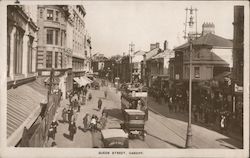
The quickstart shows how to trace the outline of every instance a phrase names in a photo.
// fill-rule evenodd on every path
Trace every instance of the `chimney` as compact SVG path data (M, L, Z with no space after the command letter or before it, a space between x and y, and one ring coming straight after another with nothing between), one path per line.
M209 33L215 34L215 25L212 23L208 23L206 22L202 24L202 36L203 36Z
M160 43L157 42L156 44L156 48L160 48Z
M150 51L156 48L155 45L156 44L150 44Z
M164 50L167 50L168 48L168 41L166 39L164 42Z

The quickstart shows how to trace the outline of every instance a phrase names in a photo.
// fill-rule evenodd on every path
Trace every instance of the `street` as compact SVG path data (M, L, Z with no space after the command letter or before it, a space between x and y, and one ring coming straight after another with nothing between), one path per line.
M69 104L68 100L62 100L61 105L58 110L56 117L59 122L59 126L57 128L57 132L55 140L57 147L72 148L72 147L79 148L92 148L94 143L100 141L100 134L98 133L93 135L91 132L83 130L83 118L87 112L89 115L96 114L99 118L102 112L97 110L97 102L100 97L103 102L102 108L106 107L109 115L107 122L107 128L119 128L120 124L123 120L120 109L120 92L116 93L115 88L110 86L107 87L103 87L99 90L89 90L92 94L93 97L91 101L87 102L86 105L82 105L81 110L76 121L77 131L73 141L68 139L69 135L68 128L68 123L61 123L61 110ZM187 123L182 121L164 116L154 110L149 111L149 118L145 125L145 129L147 133L146 137L144 141L140 139L129 139L129 147L132 148L185 148L186 133ZM233 149L242 148L240 141L236 139L230 138L219 133L197 125L192 125L192 132L193 136L192 139L193 148L220 148ZM104 91L106 88L108 91L108 96L106 100L104 97ZM150 110L154 106L155 106L152 101L149 106ZM52 140L50 138L48 144L51 144Z

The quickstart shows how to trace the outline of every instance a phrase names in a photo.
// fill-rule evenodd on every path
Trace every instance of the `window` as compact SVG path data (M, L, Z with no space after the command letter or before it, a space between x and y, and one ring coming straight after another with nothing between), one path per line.
M55 68L59 67L58 66L58 52L55 52Z
M10 68L10 32L8 28L7 39L7 75L9 78Z
M49 29L47 29L47 44L53 44L53 30Z
M200 68L198 67L194 67L194 73L195 77L194 75L195 78L200 78Z
M47 51L46 56L46 68L52 68L52 51Z
M19 29L16 30L14 45L15 45L14 48L14 73L17 74L21 74L22 72L22 66L23 50L23 35L24 35L23 31L22 31Z
M47 20L53 20L53 10L47 10Z
M61 35L61 46L63 46L64 34L62 30Z
M43 9L40 9L40 18L43 18Z
M31 73L32 71L32 67L33 61L32 63L33 58L32 60L33 56L32 48L33 40L35 38L31 37L30 38L28 42L28 65L27 63L28 69L28 73Z
M59 43L59 30L55 30L55 45L58 45Z
M58 21L59 17L59 12L57 10L56 13L55 21Z
M60 53L61 55L61 68L63 68L63 57L62 53Z

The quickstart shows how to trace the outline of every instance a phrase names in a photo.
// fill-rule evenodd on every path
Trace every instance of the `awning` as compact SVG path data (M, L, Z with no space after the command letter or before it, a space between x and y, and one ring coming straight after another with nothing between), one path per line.
M80 77L82 78L88 82L90 83L94 82L92 80L85 76Z
M84 76L82 77L78 78L80 77L75 77L74 79L80 86L84 86L93 82L94 81L92 81L86 77Z
M30 128L39 115L40 113L40 103L44 100L46 99L47 91L47 90L44 86L43 81L39 77L36 81L20 86L14 89L9 89L7 92L7 136L8 146L14 146L19 142L22 137L24 127Z

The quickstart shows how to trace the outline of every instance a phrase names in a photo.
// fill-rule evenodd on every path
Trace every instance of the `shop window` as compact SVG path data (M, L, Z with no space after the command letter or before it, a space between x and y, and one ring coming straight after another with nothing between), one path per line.
M47 29L47 44L53 44L53 30L49 29Z
M198 67L194 67L194 73L195 77L194 75L195 78L200 78L200 68Z
M53 20L53 10L47 10L47 20Z
M52 51L47 51L46 54L46 68L52 68Z
M17 74L21 74L22 72L22 67L23 51L23 37L24 33L21 29L17 29L16 32L15 36L14 51L14 73Z

